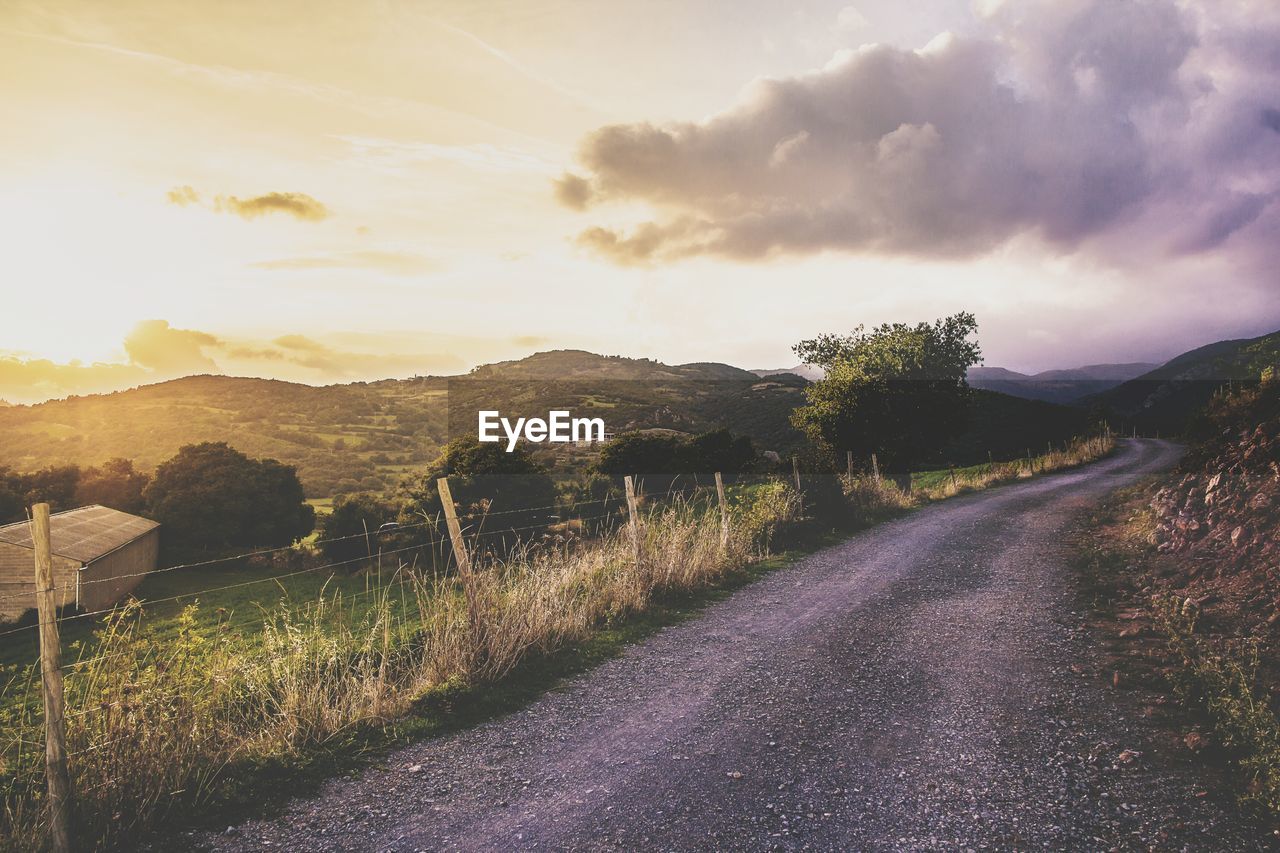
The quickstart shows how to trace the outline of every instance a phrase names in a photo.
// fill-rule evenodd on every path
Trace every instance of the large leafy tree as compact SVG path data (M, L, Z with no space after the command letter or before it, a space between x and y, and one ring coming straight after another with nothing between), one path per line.
M135 469L132 461L124 458L114 458L100 465L84 469L80 474L75 491L75 501L77 505L99 504L130 513L141 513L145 507L143 492L149 480L148 475Z
M165 542L183 547L208 548L287 545L309 534L314 526L314 510L306 501L295 468L273 459L255 460L219 441L183 446L175 456L160 465L144 493L149 516L162 523Z
M936 451L945 442L964 431L967 419L969 389L965 377L969 367L981 361L981 350L975 338L978 326L972 314L964 312L929 323L882 325L868 331L860 326L847 336L827 334L798 343L793 349L804 363L823 368L826 376L806 389L807 404L793 412L792 423L831 458L851 449L860 459L876 452L882 465L889 471L906 472Z

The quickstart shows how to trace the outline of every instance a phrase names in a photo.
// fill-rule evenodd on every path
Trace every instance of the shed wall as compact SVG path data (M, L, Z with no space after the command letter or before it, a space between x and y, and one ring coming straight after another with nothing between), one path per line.
M159 528L155 528L142 536L102 557L87 564L80 572L80 609L85 610L99 610L109 607L119 601L142 581L142 575L155 569L158 563L159 547Z
M34 576L34 550L0 541L0 622L17 621L27 610L36 608ZM55 599L58 606L74 605L76 601L76 583L80 563L63 557L54 556L52 561L54 582L56 589Z

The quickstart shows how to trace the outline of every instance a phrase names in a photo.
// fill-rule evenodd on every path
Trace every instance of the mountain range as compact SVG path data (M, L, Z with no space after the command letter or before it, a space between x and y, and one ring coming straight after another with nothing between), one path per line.
M204 375L187 377L119 392L0 407L0 466L22 471L67 464L94 465L114 457L132 458L142 469L152 469L184 444L223 440L253 456L272 457L297 466L310 497L360 490L384 491L433 458L452 436L474 431L474 423L450 423L450 409L473 413L480 402L508 414L544 414L549 405L600 414L612 430L663 428L691 432L723 427L751 437L758 447L787 454L803 446L789 415L802 402L812 368L749 371L716 362L669 365L653 360L600 355L580 350L558 350L481 366L464 376L431 376L318 387L276 380ZM1252 339L1224 341L1196 349L1155 368L1146 364L1106 364L1027 375L999 368L973 368L969 378L975 389L968 433L937 453L936 463L967 464L1070 438L1103 417L1122 431L1180 433L1197 410L1222 388L1237 382L1256 382L1265 370L1280 364L1280 332Z
M1090 395L1100 393L1155 369L1158 365L1150 363L1123 363L1119 364L1097 364L1068 369L1049 370L1034 374L1025 374L999 367L972 367L968 372L968 382L972 387L995 391L1025 398L1058 403L1072 403Z
M1256 384L1268 371L1273 377L1280 374L1280 331L1254 338L1219 341L1184 353L1156 368L1104 391L1081 398L1078 402L1100 412L1123 428L1132 427L1143 433L1162 432L1167 435L1181 433L1193 418L1215 394L1239 384Z

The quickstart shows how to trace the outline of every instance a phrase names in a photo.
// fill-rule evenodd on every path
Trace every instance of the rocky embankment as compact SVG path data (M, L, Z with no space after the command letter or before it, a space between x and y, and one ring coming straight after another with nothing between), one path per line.
M1280 622L1280 498L1280 383L1269 383L1256 390L1244 392L1218 405L1204 429L1212 434L1196 446L1184 462L1182 475L1175 484L1160 490L1152 503L1157 515L1155 538L1160 552L1181 558L1165 562L1169 586L1179 589L1198 604L1216 605L1213 609L1235 611L1241 622L1233 633L1255 634L1255 628Z

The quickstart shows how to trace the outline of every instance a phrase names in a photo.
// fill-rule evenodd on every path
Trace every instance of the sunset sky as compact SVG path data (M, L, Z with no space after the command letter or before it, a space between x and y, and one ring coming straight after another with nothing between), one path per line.
M0 278L0 398L15 402L112 389L198 371L270 376L314 383L462 371L477 363L563 346L677 362L719 360L749 367L790 366L798 338L885 321L930 319L962 309L978 315L987 363L1026 371L1108 361L1161 360L1200 343L1280 329L1280 5L1268 0L1191 3L1132 0L765 2L761 0L454 0L450 2L7 2L0 4Z

